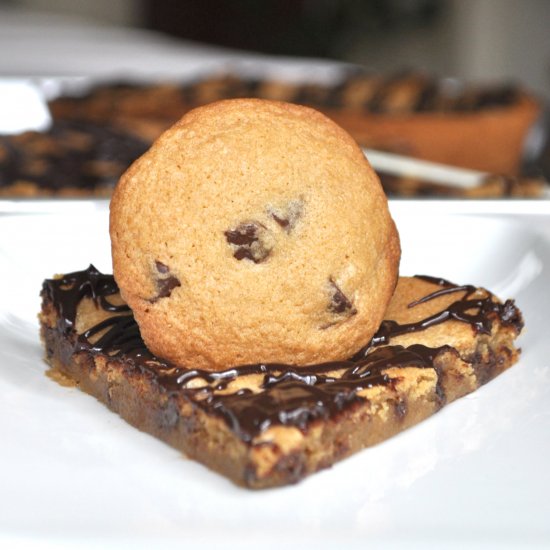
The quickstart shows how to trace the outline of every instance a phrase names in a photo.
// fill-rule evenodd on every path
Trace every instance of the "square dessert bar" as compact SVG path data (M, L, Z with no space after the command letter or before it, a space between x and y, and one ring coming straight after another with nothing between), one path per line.
M513 343L523 328L522 315L512 300L502 302L487 290L469 285L458 286L445 280L422 276L400 278L384 321L374 338L349 360L300 367L278 364L261 364L233 367L219 373L175 366L149 353L130 310L121 298L114 278L90 268L44 281L42 290L41 333L47 361L54 370L71 379L84 391L96 397L132 425L159 438L240 485L254 489L291 484L362 449L382 441L432 415L448 403L475 390L517 362L519 351Z

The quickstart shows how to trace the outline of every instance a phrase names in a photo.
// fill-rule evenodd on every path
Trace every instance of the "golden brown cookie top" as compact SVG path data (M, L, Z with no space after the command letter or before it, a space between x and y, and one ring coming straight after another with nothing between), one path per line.
M290 104L261 100L242 99L217 102L191 111L163 135L121 178L111 202L111 232L114 274L124 296L132 308L145 341L154 352L177 363L218 370L237 364L257 362L284 362L298 365L347 357L369 340L379 324L398 278L399 241L380 183L359 147L347 133L323 115L311 109Z

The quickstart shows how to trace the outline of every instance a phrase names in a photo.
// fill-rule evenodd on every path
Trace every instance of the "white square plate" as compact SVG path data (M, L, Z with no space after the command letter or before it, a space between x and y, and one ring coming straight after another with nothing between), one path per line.
M57 273L83 269L93 262L101 271L110 271L107 201L3 201L0 205L0 542L2 548L151 548L212 547L277 548L284 544L303 548L546 548L550 546L550 436L550 339L548 335L550 303L550 209L548 201L444 202L446 201L391 201L403 246L402 274L431 274L458 282L486 286L503 298L514 297L525 316L526 328L519 342L524 351L519 364L470 396L453 403L428 420L389 441L366 450L294 486L260 492L242 489L160 442L132 428L98 402L74 388L61 387L47 377L38 335L39 290L43 279Z

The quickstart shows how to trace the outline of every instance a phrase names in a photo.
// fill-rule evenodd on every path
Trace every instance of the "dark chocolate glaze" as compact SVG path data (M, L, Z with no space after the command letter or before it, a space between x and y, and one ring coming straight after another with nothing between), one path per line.
M86 121L72 120L56 120L46 132L28 132L18 136L0 135L0 187L6 187L19 182L27 182L43 189L57 190L74 188L84 190L92 190L105 187L113 187L129 165L146 151L150 144L132 135L105 125L99 125Z
M195 405L221 417L242 440L248 442L270 426L277 425L293 426L305 431L312 421L336 417L343 410L366 399L358 394L361 390L378 385L392 386L393 382L385 371L391 367L411 367L436 369L436 357L450 348L446 346L432 349L422 345L414 345L407 348L394 345L377 346L388 343L393 336L407 332L419 331L452 318L471 325L474 331L484 331L490 329L484 317L498 315L501 321L521 328L521 315L511 301L501 304L494 303L489 293L483 298L472 297L475 288L470 286L456 286L444 280L422 277L442 288L414 303L410 307L444 294L458 293L457 301L437 315L410 325L400 325L392 321L385 321L377 334L360 352L350 359L302 367L279 364L259 364L239 366L220 372L213 372L176 366L152 354L144 344L137 325L127 306L113 304L108 298L119 292L113 276L102 274L91 265L87 270L68 274L59 279L44 281L42 294L45 299L50 300L59 313L59 330L66 334L73 333L78 303L85 297L91 298L98 306L114 314L75 338L74 351L95 354L104 354L148 376L159 388L175 399L186 396L194 401ZM260 377L260 392L255 393L247 389L221 395L217 391L225 389L238 376L255 375ZM443 404L445 397L439 383L436 389L436 398ZM191 388L186 385L192 380L204 382Z
M437 79L426 75L416 75L409 71L402 71L381 79L376 75L352 70L341 82L327 88L326 92L315 97L304 96L303 87L296 86L295 95L289 100L298 103L306 103L318 108L329 107L346 108L344 95L349 86L358 81L370 79L374 88L368 99L363 104L363 111L373 113L383 113L392 114L391 95L398 88L414 81L417 91L411 94L409 105L400 106L400 112L431 112L476 111L513 105L519 98L519 90L513 85L488 86L464 91L455 97L449 95Z
M456 293L463 293L462 297L443 310L419 322L402 325L392 320L383 321L372 342L373 346L389 343L392 337L403 334L425 329L452 319L469 324L476 333L490 334L493 320L497 317L506 324L514 324L518 332L523 328L523 320L512 300L508 300L503 304L492 300L488 292L479 292L475 286L469 285L456 285L444 279L427 276L417 275L417 277L437 285L441 288L410 304L409 307L413 307L418 304L426 302L441 296Z
M60 318L61 328L64 333L70 332L74 327L78 305L83 298L88 297L94 300L102 308L106 311L116 313L129 312L130 308L126 305L115 305L110 303L107 298L119 292L118 287L112 275L106 275L99 272L94 266L90 265L87 270L65 274L61 278L45 281L44 286L44 292L47 288L48 295L57 308Z

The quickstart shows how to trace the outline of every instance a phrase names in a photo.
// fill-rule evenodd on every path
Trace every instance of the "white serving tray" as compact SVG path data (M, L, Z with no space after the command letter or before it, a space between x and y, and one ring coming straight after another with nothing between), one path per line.
M150 436L137 431L92 398L73 388L62 387L48 378L38 335L39 290L43 279L57 273L82 269L93 263L103 271L111 270L107 201L3 201L0 205L0 312L0 547L5 548L203 548L225 547L254 548L386 548L439 550L443 548L546 548L550 543L550 477L547 464L550 453L550 339L547 332L550 325L550 211L547 201L390 201L403 242L402 274L433 274L458 282L486 286L504 298L514 297L525 315L526 329L519 342L524 351L519 364L470 396L453 403L428 420L382 444L366 450L294 486L260 492L242 489Z

